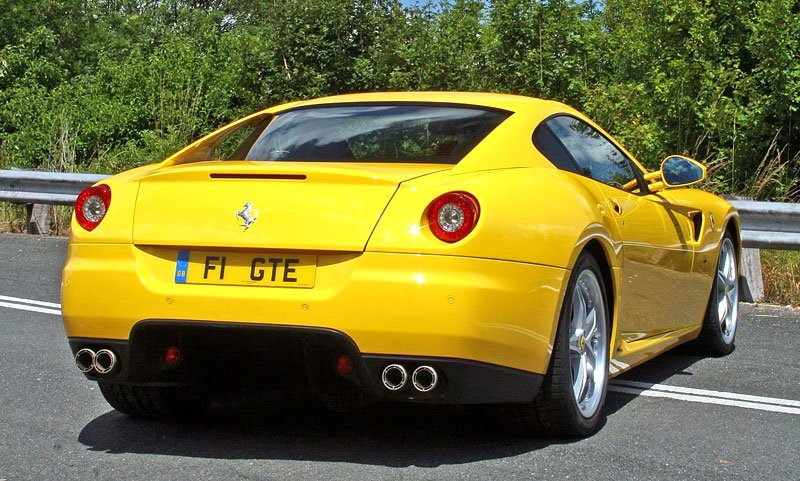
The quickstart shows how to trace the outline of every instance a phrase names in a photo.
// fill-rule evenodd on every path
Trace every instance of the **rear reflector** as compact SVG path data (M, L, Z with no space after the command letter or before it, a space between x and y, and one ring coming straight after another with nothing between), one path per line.
M336 360L336 371L339 375L344 376L348 375L352 373L354 369L354 364L352 360L353 359L346 355L340 355Z
M176 366L182 362L183 358L183 354L181 348L177 346L168 346L165 350L164 355L164 359L167 364L171 366Z

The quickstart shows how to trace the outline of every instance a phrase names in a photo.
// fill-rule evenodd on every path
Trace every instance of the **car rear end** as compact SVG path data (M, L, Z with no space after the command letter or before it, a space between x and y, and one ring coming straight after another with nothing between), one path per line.
M454 167L471 155L483 155L476 147L513 113L486 107L374 102L367 105L338 104L267 111L245 124L252 128L227 160L213 160L213 151L224 136L212 134L161 165L133 169L86 191L78 201L62 284L62 310L66 330L78 367L92 380L119 385L187 387L204 394L247 386L309 386L323 397L375 398L456 403L527 402L534 398L545 369L566 270L521 258L502 246L513 241L502 227L509 196L502 190L516 174L510 170L454 175Z

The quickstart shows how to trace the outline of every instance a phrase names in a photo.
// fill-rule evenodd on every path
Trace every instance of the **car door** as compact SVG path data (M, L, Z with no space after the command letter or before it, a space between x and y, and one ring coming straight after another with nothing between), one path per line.
M663 205L672 222L679 224L686 233L685 237L687 242L693 250L693 263L691 269L691 279L676 293L680 298L681 312L676 314L677 328L697 327L702 320L708 300L710 284L708 278L713 275L715 251L718 242L711 239L719 239L710 233L716 226L714 216L706 202L701 201L703 192L685 188L677 188L663 191L656 194L664 200Z
M679 212L669 200L657 194L635 195L602 185L598 187L603 191L611 210L614 214L622 242L623 266L620 289L620 331L624 338L630 341L648 337L679 328L687 325L687 310L682 307L687 303L687 286L693 285L692 266L694 252L691 242L689 218Z
M596 129L579 119L566 115L557 115L545 121L544 126L549 132L543 134L537 129L539 136L550 135L566 152L569 158L560 160L561 167L592 179L607 209L615 219L618 239L622 242L622 269L618 295L619 331L623 338L630 341L651 337L674 329L685 324L680 307L683 288L690 281L693 253L691 243L691 227L689 218L676 212L676 207L665 197L657 194L628 192L623 186L637 185L640 191L645 190L638 169L620 149Z

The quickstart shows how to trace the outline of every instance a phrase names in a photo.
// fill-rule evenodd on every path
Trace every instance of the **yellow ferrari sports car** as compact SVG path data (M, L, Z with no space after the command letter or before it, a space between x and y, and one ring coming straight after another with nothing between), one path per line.
M177 416L198 412L233 393L298 388L337 408L374 400L406 402L498 405L519 430L562 436L587 436L599 427L609 378L690 339L713 356L733 350L737 321L737 269L740 247L738 214L726 200L690 187L705 178L705 167L683 156L667 156L659 171L647 172L622 145L581 113L561 103L519 96L476 93L417 92L344 95L284 104L251 114L199 139L162 162L120 173L82 192L77 200L62 283L63 321L76 364L116 410L135 416Z

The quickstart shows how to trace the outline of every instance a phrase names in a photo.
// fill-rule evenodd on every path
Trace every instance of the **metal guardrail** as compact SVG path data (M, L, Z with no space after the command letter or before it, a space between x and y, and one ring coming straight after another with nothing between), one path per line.
M759 302L763 296L763 285L758 248L800 250L800 204L765 202L746 200L729 200L739 212L741 220L741 232L743 247L756 248L743 250L741 281L743 300L747 302ZM104 175L55 173L48 172L17 170L0 170L0 200L27 205L27 232L33 234L49 233L50 215L49 209L43 208L42 204L72 205L82 190L108 177Z
M745 200L729 200L740 212L743 247L800 250L800 204L789 203L764 202ZM20 170L0 170L0 200L24 204L50 204L71 205L82 190L104 179L108 175L58 173Z
M19 170L0 170L0 201L5 201L22 204L40 204L73 205L80 191L109 176L104 175L73 173L61 173Z
M742 243L744 247L772 249L800 250L800 203L790 203L765 202L746 200L729 200L740 214Z

